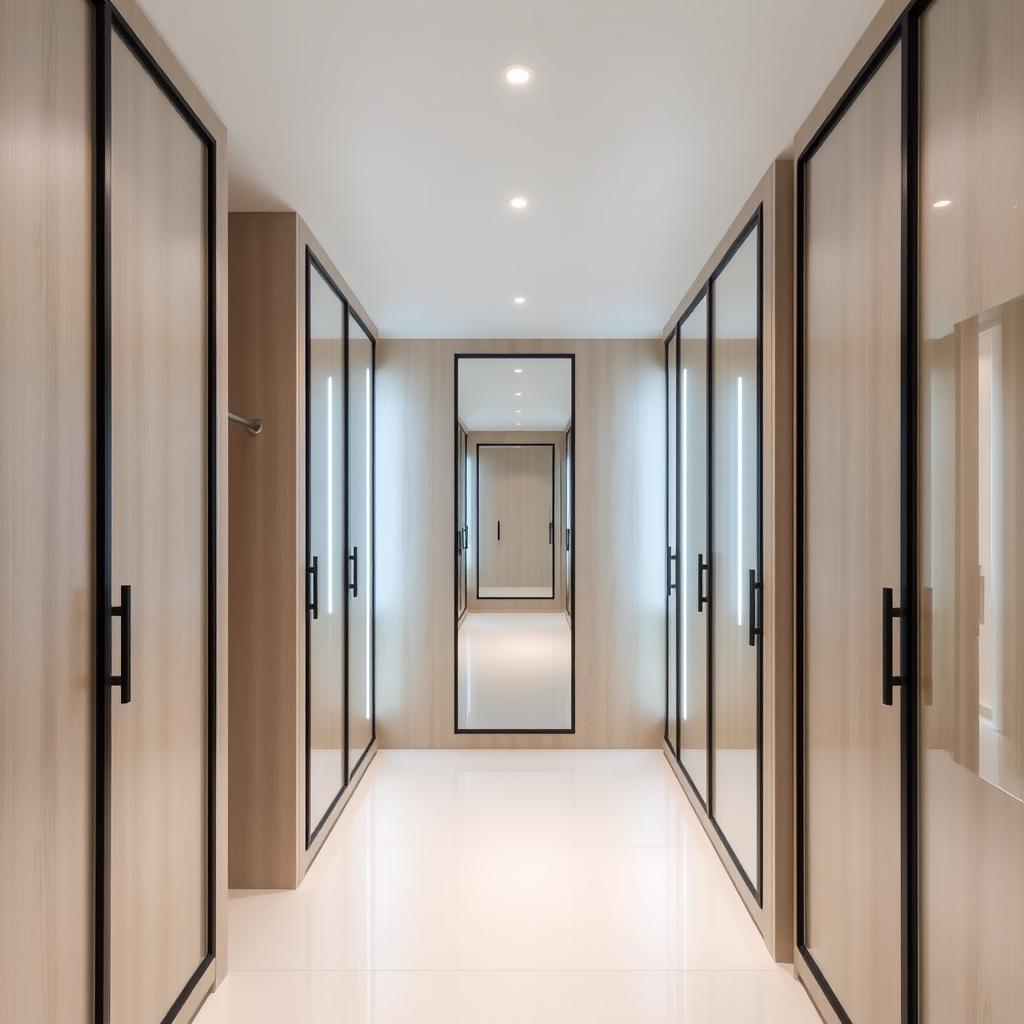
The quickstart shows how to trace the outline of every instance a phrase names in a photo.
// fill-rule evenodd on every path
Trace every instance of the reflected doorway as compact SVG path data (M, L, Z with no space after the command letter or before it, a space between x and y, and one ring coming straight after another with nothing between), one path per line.
M455 732L512 733L568 733L574 731L573 547L574 365L573 356L456 355L455 360L455 422L452 436L455 456L454 516L455 720Z

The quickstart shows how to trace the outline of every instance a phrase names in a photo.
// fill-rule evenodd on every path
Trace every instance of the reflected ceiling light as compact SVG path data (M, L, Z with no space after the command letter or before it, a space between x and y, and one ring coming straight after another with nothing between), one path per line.
M515 304L520 305L525 304L526 299L522 296L516 296L513 300ZM521 371L516 371L519 372Z
M933 203L933 208L938 209L943 209L948 207L952 205L952 201L947 199L943 199L937 201Z
M526 209L528 205L528 201L526 197L522 196L516 196L511 199L509 203L510 207L518 211Z
M518 415L522 414L522 410L521 409L517 409L516 411L515 409L516 414Z
M520 87L529 83L534 75L532 69L525 65L514 64L505 68L503 72L503 77L507 83L513 86Z
M524 371L520 368L515 368L514 371L516 374L520 374Z
M514 395L514 397L522 397L523 392L516 392Z

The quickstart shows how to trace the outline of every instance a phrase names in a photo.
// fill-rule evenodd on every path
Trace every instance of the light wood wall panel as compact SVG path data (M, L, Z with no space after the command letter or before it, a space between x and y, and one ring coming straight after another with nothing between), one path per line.
M0 959L0 1021L45 1024L83 1024L92 1020L94 659L94 384L92 64L93 8L84 0L44 2L0 0L0 341Z
M385 341L378 347L377 394L377 678L378 738L383 747L578 747L657 747L664 729L664 496L664 365L662 341ZM501 353L576 353L576 545L576 734L555 736L454 735L454 586L452 537L454 529L454 354Z

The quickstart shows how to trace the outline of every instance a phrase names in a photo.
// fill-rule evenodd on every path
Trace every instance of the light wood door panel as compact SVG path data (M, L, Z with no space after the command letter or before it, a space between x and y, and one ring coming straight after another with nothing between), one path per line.
M882 587L900 588L900 407L901 53L896 46L806 166L804 398L804 705L806 946L849 1015L857 1024L895 1024L901 1017L900 866L900 710L881 703Z
M0 379L0 793L0 1021L40 1024L83 1024L92 1020L94 777L94 384L92 63L93 5L82 0L45 2L0 1Z
M1024 1019L1024 768L1024 561L1024 233L1024 20L1017 0L933 0L921 19L921 123L919 420L920 782L921 1007L927 1024Z
M208 779L207 550L208 512L207 475L207 168L205 147L116 34L112 42L112 537L112 578L115 595L123 583L132 586L133 699L129 705L114 702L112 714L111 954L111 1017L114 1022L161 1021L207 953L207 789Z

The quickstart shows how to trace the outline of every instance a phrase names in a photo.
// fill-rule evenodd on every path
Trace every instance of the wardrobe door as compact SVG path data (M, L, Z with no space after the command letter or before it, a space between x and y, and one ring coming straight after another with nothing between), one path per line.
M574 430L570 427L565 436L565 475L564 524L565 575L564 580L566 608L571 625L574 613L573 602L574 589L573 582L573 498Z
M753 892L760 893L761 824L760 675L759 601L761 512L760 507L760 228L757 220L713 280L712 379L713 383L712 462L712 728L713 774L712 815Z
M354 771L373 739L373 567L373 413L374 345L356 318L349 313L347 359L347 537L348 552L347 633L348 777Z
M0 0L0 509L0 823L0 1021L39 1024L84 1024L92 1020L94 795L95 447L93 195L93 5L83 0L48 3Z
M461 426L457 426L456 445L456 514L457 534L455 539L456 553L456 568L457 616L461 617L466 608L467 561L468 557L467 544L466 514L467 500L467 441L465 432Z
M1024 661L1024 265L1024 20L1018 0L933 0L921 17L919 400L918 419L920 662L920 979L922 1018L928 1024L1024 1020Z
M477 569L478 597L496 596L495 591L509 586L506 553L509 523L505 512L506 448L492 445L477 445L478 494L478 560ZM500 523L505 514L505 523Z
M680 363L678 379L678 485L679 531L678 589L680 605L679 649L680 737L679 759L702 802L708 799L708 595L711 582L709 569L708 462L708 303L706 294L695 304L679 325Z
M312 254L307 252L306 283L307 370L306 375L307 456L306 479L307 501L307 654L306 735L307 845L313 839L345 785L345 624L346 594L344 446L345 442L344 335L346 309L344 301Z
M850 1019L861 1024L893 1024L901 1020L901 764L900 693L892 707L883 706L883 588L890 588L900 604L901 303L901 48L897 43L811 155L803 157L802 373L802 660L798 699L801 704L802 849L800 945Z
M666 740L673 753L678 753L679 737L679 686L678 682L679 662L678 652L679 640L679 587L680 583L678 505L678 359L678 332L674 332L667 341L665 349L666 363L667 498L666 519L667 538L666 589L667 642L666 709Z
M509 581L526 596L553 599L555 595L554 570L554 507L555 501L554 444L529 444L507 448L507 486L509 530L509 543L507 551Z
M206 146L116 30L111 37L111 337L110 364L112 601L123 611L113 624L113 675L123 680L111 712L110 971L110 1020L116 1024L151 1024L163 1020L210 952L209 860L210 702L212 688L210 578L210 373L208 230L208 156Z

